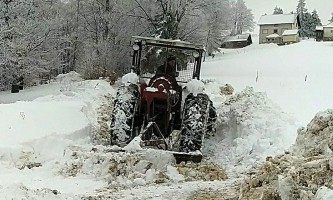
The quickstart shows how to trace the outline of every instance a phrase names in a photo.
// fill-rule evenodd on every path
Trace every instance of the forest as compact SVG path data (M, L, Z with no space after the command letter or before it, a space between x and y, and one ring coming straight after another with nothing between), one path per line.
M16 84L20 80L24 80L25 86L31 86L42 80L47 80L51 79L59 74L74 71L79 72L85 79L93 79L117 74L119 76L130 68L131 61L130 46L131 36L135 35L173 39L177 39L204 44L208 52L212 52L218 48L222 35L238 34L246 31L250 31L255 27L251 10L247 8L243 0L112 0L2 0L0 4L0 50L0 90L8 90L12 84Z

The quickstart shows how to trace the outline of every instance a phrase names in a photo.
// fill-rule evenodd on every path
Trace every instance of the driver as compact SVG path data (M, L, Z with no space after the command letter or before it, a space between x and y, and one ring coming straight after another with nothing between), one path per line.
M156 71L156 74L167 74L173 77L176 77L176 57L174 56L169 56L166 62L164 62L164 64L158 67Z

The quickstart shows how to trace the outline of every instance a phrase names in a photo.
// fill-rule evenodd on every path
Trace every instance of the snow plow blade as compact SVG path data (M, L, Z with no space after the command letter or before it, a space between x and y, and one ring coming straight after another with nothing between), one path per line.
M177 152L173 152L173 154L176 160L176 163L179 164L182 162L189 162L200 163L202 159L202 154L200 153L189 153Z

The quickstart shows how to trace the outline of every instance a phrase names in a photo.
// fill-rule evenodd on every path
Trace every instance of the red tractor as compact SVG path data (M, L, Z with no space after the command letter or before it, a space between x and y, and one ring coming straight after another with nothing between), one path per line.
M124 85L119 88L114 102L110 128L111 138L111 144L123 147L132 141L135 137L140 135L142 146L167 150L173 152L177 161L189 161L200 162L202 158L201 150L205 135L215 131L216 112L212 102L206 94L194 92L188 88L189 82L194 83L199 82L200 73L202 58L204 51L203 46L197 45L187 42L182 41L140 37L133 37L133 54L132 69L134 73L126 76L138 76L132 84Z

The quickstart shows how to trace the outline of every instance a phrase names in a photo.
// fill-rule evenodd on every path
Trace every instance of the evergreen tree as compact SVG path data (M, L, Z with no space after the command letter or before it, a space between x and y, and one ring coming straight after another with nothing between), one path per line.
M316 26L320 26L322 25L321 20L319 17L319 16L316 10L314 9L311 15L311 23L310 21L311 29L311 37L315 37L316 33L315 34L316 30Z
M279 14L283 14L283 12L282 8L280 8L276 6L274 9L273 15Z
M308 22L306 21L310 19L309 18L308 14L310 14L309 12L306 16L307 10L305 7L306 3L305 4L305 0L299 0L298 3L297 7L296 12L298 15L300 19L301 26L300 33L302 37L305 37L306 35L307 30L306 32L306 30L308 26L306 23Z

